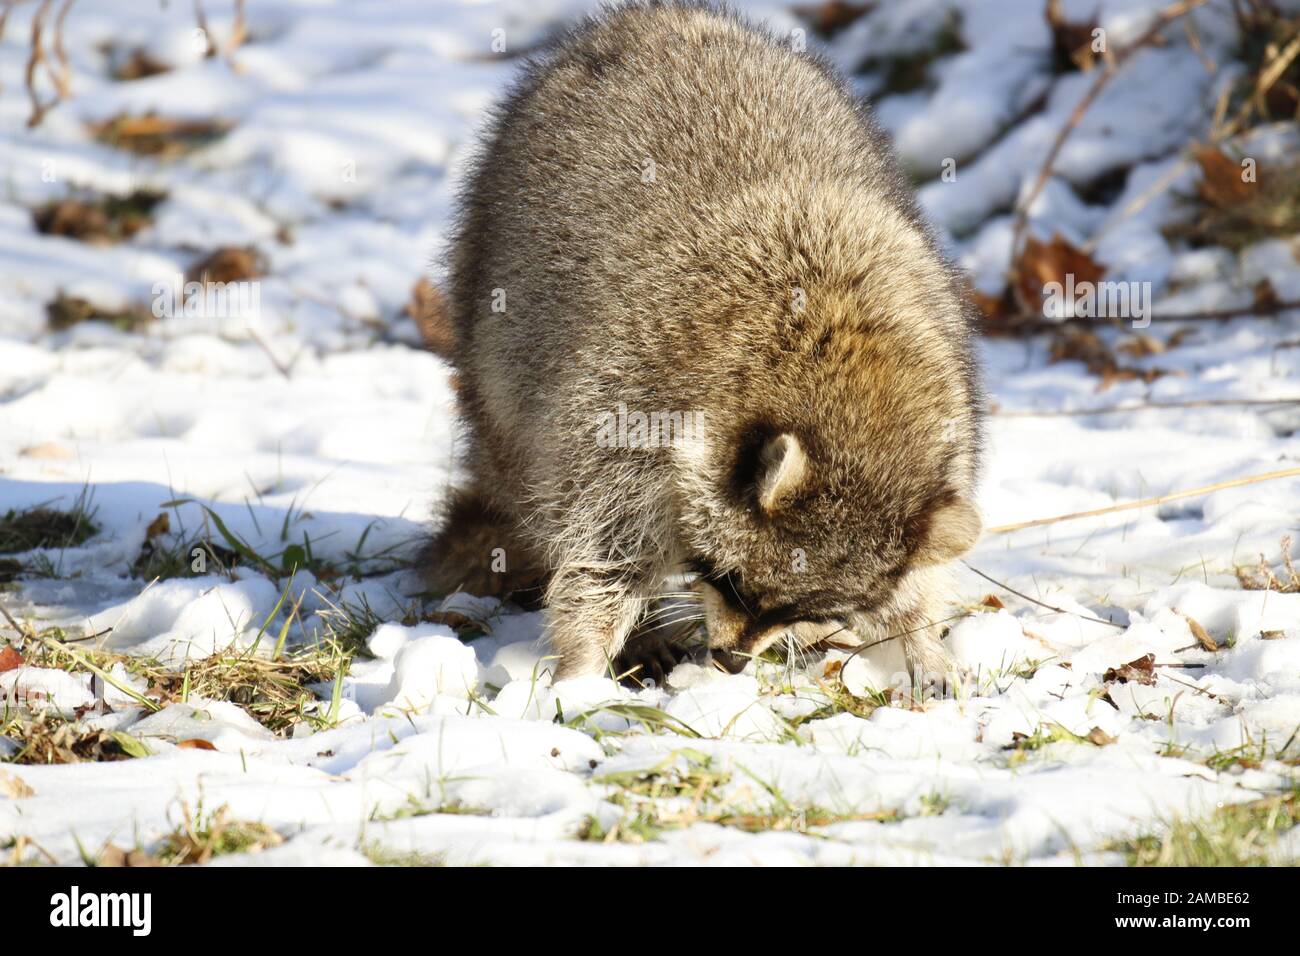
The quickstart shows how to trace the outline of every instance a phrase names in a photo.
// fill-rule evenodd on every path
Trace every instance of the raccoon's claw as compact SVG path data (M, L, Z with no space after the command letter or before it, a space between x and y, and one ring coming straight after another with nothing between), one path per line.
M636 633L630 637L615 661L615 670L624 684L635 687L652 679L658 688L665 685L667 677L680 662L690 656L689 650L653 632Z

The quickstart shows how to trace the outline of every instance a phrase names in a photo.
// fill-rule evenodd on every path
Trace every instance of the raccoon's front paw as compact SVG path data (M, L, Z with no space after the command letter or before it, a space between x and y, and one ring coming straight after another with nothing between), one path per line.
M656 687L663 687L668 676L678 664L692 656L689 649L668 639L660 630L639 631L630 636L615 661L615 670L621 682L627 686L638 687L653 679Z

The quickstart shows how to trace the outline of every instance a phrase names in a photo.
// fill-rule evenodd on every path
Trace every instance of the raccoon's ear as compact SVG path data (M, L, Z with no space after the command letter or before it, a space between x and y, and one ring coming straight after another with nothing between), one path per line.
M808 464L803 449L793 434L783 433L770 438L763 445L759 455L755 485L759 507L767 514L771 514L799 488L807 474Z
M958 493L944 498L925 517L924 531L912 559L919 566L940 564L951 560L971 550L979 539L982 529L982 521L977 509L970 499Z

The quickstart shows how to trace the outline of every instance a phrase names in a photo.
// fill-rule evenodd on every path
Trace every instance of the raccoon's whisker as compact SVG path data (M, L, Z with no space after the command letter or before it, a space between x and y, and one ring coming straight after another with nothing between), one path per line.
M842 663L845 665L856 656L864 651L883 644L927 629L931 627L946 623L966 617L968 615L964 612L936 621L929 621L917 627L885 637L867 644L862 644L851 652Z

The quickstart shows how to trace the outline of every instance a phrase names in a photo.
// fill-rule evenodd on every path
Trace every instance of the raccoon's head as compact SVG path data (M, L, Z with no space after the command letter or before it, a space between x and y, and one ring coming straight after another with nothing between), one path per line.
M848 629L861 636L912 618L927 599L932 570L972 548L982 528L978 512L959 484L944 480L931 457L920 453L910 462L904 449L890 462L861 457L864 451L825 447L815 435L760 427L739 440L729 479L730 495L699 523L693 564L714 660L733 672L786 634L804 647Z

